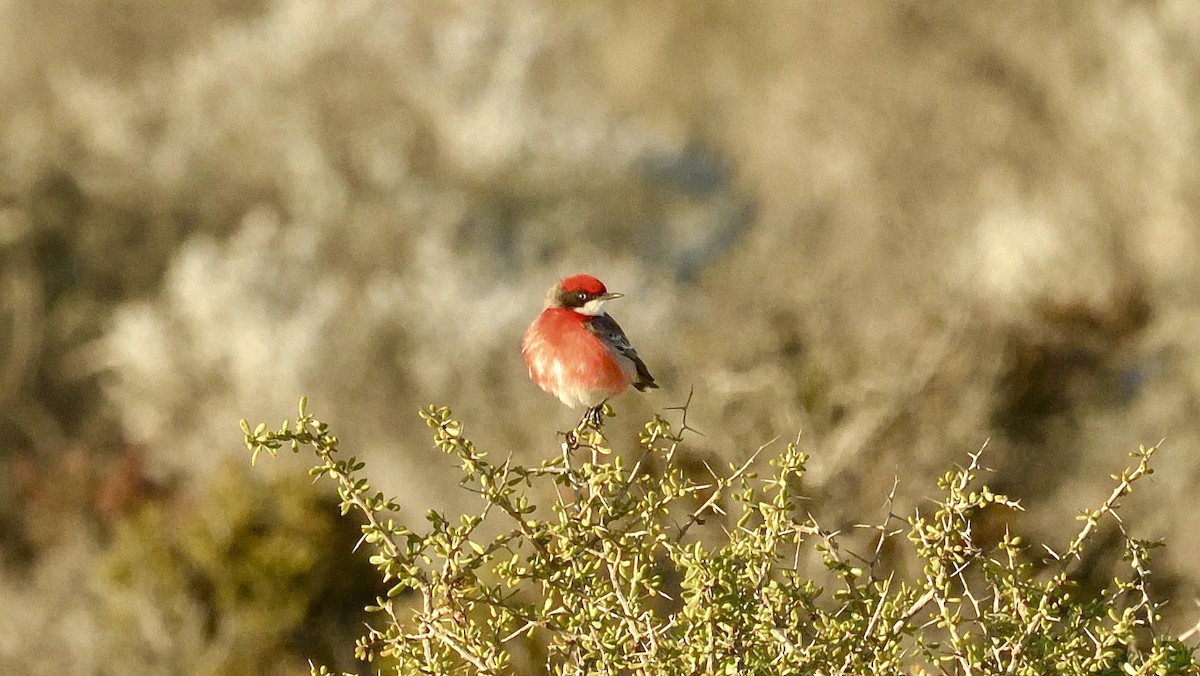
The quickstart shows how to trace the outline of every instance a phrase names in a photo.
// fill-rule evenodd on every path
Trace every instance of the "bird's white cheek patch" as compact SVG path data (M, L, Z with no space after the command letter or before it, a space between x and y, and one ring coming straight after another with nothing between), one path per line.
M603 307L606 301L601 299L592 299L576 310L580 313L591 316L598 316L603 314Z

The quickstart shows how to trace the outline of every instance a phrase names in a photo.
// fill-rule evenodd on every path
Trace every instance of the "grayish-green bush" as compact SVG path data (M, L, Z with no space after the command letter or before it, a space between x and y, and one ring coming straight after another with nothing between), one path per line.
M431 406L421 412L438 448L460 464L462 489L480 496L478 511L456 517L431 509L420 526L399 514L396 500L372 489L360 460L338 456L339 442L327 424L307 413L302 399L299 418L272 431L241 422L252 458L284 448L314 450L318 461L309 474L336 482L343 512L363 521L361 541L390 590L367 609L377 615L357 644L356 656L390 673L717 674L855 674L878 673L1006 674L1200 674L1193 648L1158 629L1158 605L1149 594L1150 552L1159 545L1130 536L1115 513L1135 482L1150 474L1151 447L1138 449L1135 466L1114 477L1118 484L1100 507L1083 511L1080 531L1061 550L1031 551L1007 528L997 543L980 543L973 526L984 510L1020 510L1020 504L979 482L981 452L937 482L942 495L906 521L891 513L877 528L875 555L863 558L842 550L837 533L824 530L801 501L807 456L790 442L761 479L753 469L761 448L742 463L695 482L680 467L688 406L683 407L680 433L658 415L646 424L631 465L608 446L598 423L586 416L563 440L561 452L533 467L489 458L445 407ZM1120 524L1128 569L1095 594L1079 588L1068 574L1104 519ZM922 568L913 576L877 571L884 545L905 533ZM692 529L708 520L719 521L722 534L704 541ZM824 570L807 570L801 549L820 552ZM551 484L557 496L543 503L537 488ZM1050 569L1039 573L1033 566L1050 554Z

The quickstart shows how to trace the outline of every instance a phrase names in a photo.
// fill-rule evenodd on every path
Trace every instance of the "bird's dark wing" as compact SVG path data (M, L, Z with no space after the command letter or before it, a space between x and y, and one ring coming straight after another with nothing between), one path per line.
M618 323L607 314L602 314L591 318L586 323L587 328L605 342L614 352L618 358L623 357L632 363L636 373L636 377L632 378L632 384L640 391L658 387L645 364L640 358Z

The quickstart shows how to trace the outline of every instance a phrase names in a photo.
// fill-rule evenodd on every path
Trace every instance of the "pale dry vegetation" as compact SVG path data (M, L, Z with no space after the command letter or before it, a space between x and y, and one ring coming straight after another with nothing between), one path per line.
M243 454L231 421L277 417L305 392L370 461L376 482L413 508L449 503L455 478L427 454L409 413L432 401L452 403L480 442L537 463L573 417L529 383L516 347L546 288L561 274L586 269L629 296L613 309L664 387L660 394L619 399L612 437L631 439L653 411L683 402L694 387L692 464L737 460L778 435L799 440L809 460L803 491L828 529L845 528L875 516L896 479L896 513L921 505L931 479L988 439L993 488L1022 497L1026 511L1009 523L1031 541L1064 541L1076 528L1073 511L1101 500L1127 449L1160 441L1157 475L1122 511L1140 538L1167 538L1154 563L1167 625L1182 634L1197 618L1200 503L1190 498L1200 477L1200 295L1200 170L1196 162L1200 12L1193 3L966 6L960 3L582 2L446 3L200 0L175 7L149 0L0 1L0 494L0 671L100 673L119 663L122 673L256 664L225 642L206 572L175 605L177 646L156 644L164 612L115 588L104 562L128 552L130 522L203 520L205 500L239 492L237 480L217 483L214 468ZM1080 576L1100 580L1121 564L1118 533L1106 531ZM189 570L237 550L177 546L170 571ZM274 649L300 660L307 621L304 610ZM120 656L125 644L149 645L143 662ZM266 514L265 523L290 523L298 514Z

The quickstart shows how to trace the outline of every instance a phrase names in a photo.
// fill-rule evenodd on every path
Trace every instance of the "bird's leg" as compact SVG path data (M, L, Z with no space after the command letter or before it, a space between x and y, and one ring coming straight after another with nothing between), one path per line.
M581 426L585 423L599 432L603 424L603 420L607 403L607 398L595 406L588 409L581 421Z
M605 439L602 431L603 419L607 416L611 416L611 409L607 408L607 399L594 406L588 408L574 429L559 433L564 439L562 446L564 455L564 461L569 463L569 453L582 447L592 448L594 452L602 447ZM604 453L610 452L604 449Z

